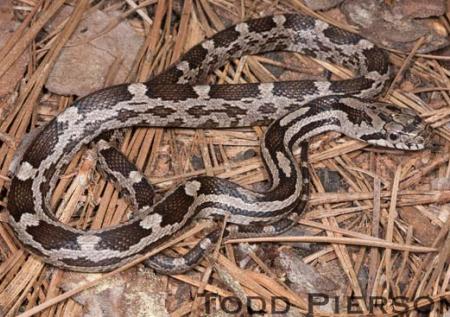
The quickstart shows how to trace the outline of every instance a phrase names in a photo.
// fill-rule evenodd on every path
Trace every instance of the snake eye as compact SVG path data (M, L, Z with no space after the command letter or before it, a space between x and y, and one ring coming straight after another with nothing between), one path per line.
M390 133L389 135L389 139L392 141L394 141L398 140L399 136L397 133Z

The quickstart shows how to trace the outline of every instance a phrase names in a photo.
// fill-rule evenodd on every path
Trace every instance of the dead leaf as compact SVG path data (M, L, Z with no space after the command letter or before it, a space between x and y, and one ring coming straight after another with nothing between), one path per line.
M315 10L326 10L334 7L338 5L344 1L342 0L304 0L305 3L310 9Z
M342 6L342 10L348 19L352 22L360 26L360 32L363 36L376 43L382 46L406 52L410 52L419 38L425 37L425 42L418 51L420 53L427 53L446 46L449 44L448 38L439 34L432 29L425 20L415 19L413 17L404 15L403 10L392 8L381 2L372 0L347 0Z
M425 216L417 209L414 207L404 207L398 209L399 214L400 218L406 222L413 227L413 231L415 236L421 241L424 246L431 246L436 236L439 231L439 228L431 223L429 219Z
M73 299L84 306L84 317L92 316L98 317L147 316L164 317L169 316L165 306L166 293L161 288L163 276L156 276L151 270L134 268L117 275L107 280L94 288L88 289L78 295L73 297ZM70 272L66 272L62 288L67 291L77 287L93 279L98 278L99 274L89 274Z
M74 95L83 96L104 86L105 81L112 66L118 63L118 68L112 84L117 84L125 82L137 53L143 42L143 36L136 31L125 21L121 22L112 30L98 37L109 25L113 24L116 18L114 14L96 10L83 20L78 27L73 37L69 42L68 47L64 48L53 68L46 85L47 89L57 94L64 95ZM63 15L72 9L65 8Z
M400 13L403 16L414 18L425 18L435 16L440 16L446 13L446 5L444 0L429 0L425 1L421 0L410 0L406 1L396 1L392 11Z

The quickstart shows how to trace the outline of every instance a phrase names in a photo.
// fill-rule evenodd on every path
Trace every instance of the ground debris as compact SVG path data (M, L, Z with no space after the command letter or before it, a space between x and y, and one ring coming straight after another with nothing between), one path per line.
M385 47L399 50L405 52L411 51L415 44L421 37L425 37L425 43L419 48L418 52L423 53L430 52L448 45L449 42L446 34L441 34L436 30L431 27L427 20L420 19L416 19L417 15L415 8L418 10L416 1L411 2L407 1L399 1L403 5L393 6L388 6L383 2L372 0L347 0L342 6L342 11L351 22L357 24L360 28L361 34L373 41ZM432 10L432 5L433 1L422 2L422 12L429 12L429 15L436 15L443 10ZM428 3L431 7L428 11L424 8L429 8Z
M306 0L304 1L307 6L313 10L326 10L334 7L338 5L344 1L345 0Z
M23 77L30 55L25 52L20 55L6 72L2 75L0 75L0 98L5 96L14 91L17 84ZM0 1L0 49L5 49L5 46L13 35L14 31L18 28L19 24L15 19L13 12L12 1ZM1 111L2 107L0 104L0 119L1 117ZM8 52L1 52L6 54Z
M448 257L450 210L450 154L450 96L449 49L426 54L447 42L450 29L449 14L441 1L409 1L217 0L127 1L0 0L0 9L5 2L9 11L0 22L9 25L0 39L13 33L12 47L22 49L13 60L0 55L0 68L18 66L17 71L5 77L6 96L0 96L0 315L15 316L37 310L44 316L206 316L207 296L213 297L210 316L231 316L220 307L230 308L234 297L244 303L253 296L267 304L266 315L270 315L270 303L272 298L287 298L291 310L282 316L305 316L308 309L308 293L323 293L333 297L327 305L318 307L320 313L337 311L346 316L344 306L335 307L334 297L340 305L351 296L361 297L354 309L368 312L371 294L389 301L394 294L409 298L431 296L436 303L450 292ZM393 75L400 74L391 89L379 96L380 100L414 110L432 126L438 147L410 153L373 147L333 132L313 138L310 143L308 168L311 176L311 193L308 206L298 224L272 241L249 239L244 243L226 241L218 246L217 253L183 275L160 276L138 265L110 276L96 288L88 289L85 283L104 274L80 274L56 269L23 249L8 224L7 195L10 179L7 173L12 158L25 134L51 120L80 96L107 85L131 81L142 81L164 70L188 49L203 39L234 23L280 12L307 14L368 37L386 48ZM258 191L268 191L271 183L261 158L260 143L266 127L213 130L134 127L126 130L118 147L152 182L158 199L178 184L198 175L216 176ZM129 206L112 184L98 174L83 154L79 153L59 180L52 199L58 219L73 227L85 230L113 226L128 220L131 213ZM236 58L204 78L208 83L229 84L301 80L338 80L350 78L353 74L342 67L288 51ZM163 252L173 255L184 254L201 239L202 225L200 221L188 229L185 237ZM72 37L66 24L73 16L78 29ZM78 296L69 296L67 292L77 287L83 290ZM430 315L440 316L438 305ZM421 43L418 51L411 51L417 43ZM375 308L377 315L382 316L382 309ZM406 317L418 316L414 311Z
M164 317L169 316L165 306L166 293L161 288L163 276L157 276L148 269L140 268L134 268L107 281L74 297L76 301L84 306L83 311L83 317L146 316ZM88 274L67 272L61 287L66 291L99 277L98 274Z
M130 71L137 53L143 42L143 36L138 32L126 21L117 21L118 13L110 12L106 13L99 10L94 10L80 23L73 37L62 51L49 76L46 86L51 92L62 95L71 95L84 96L107 85L122 83L128 81L127 76ZM57 19L62 19L70 14L72 10L70 7L64 7ZM112 29L108 27L117 23ZM49 31L53 31L50 24Z

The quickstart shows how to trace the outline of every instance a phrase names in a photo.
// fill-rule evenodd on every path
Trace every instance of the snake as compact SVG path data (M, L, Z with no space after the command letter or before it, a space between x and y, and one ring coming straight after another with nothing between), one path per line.
M122 84L105 88L78 99L47 124L24 139L11 164L10 171L12 176L7 199L9 222L15 234L27 250L47 263L68 270L91 272L110 271L138 258L169 240L200 219L209 219L216 224L185 254L172 256L163 252L150 257L145 263L157 271L169 274L187 271L199 263L217 242L232 237L274 235L284 232L297 224L309 200L308 143L313 136L329 131L335 131L374 146L416 151L428 147L431 131L429 126L412 110L372 99L384 90L390 79L390 69L387 53L367 39L329 24L319 19L297 13L285 13L253 19L228 27L194 46L163 72L144 82ZM261 157L267 172L269 186L266 191L256 191L221 178L204 175L185 179L155 203L151 182L110 141L118 129L140 126L172 128L210 128L215 129L260 126L268 126L261 141ZM50 205L51 195L64 169L78 151L89 144L96 144L99 164L103 172L129 200L138 212L130 219L118 225L94 230L81 230L60 222L55 216ZM203 83L210 72L239 57L274 51L289 51L343 66L354 72L354 78L342 80L310 80L208 85ZM300 163L294 157L294 149L300 150ZM225 229L217 223L226 218Z

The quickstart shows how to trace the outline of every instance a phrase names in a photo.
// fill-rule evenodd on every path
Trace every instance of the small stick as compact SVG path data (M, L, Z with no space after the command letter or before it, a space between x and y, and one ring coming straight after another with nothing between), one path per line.
M416 43L410 53L404 61L400 69L396 75L385 95L385 97L390 95L393 89L396 84L400 79L402 76L404 72L410 64L417 51L422 45L425 39L425 37L421 37Z

